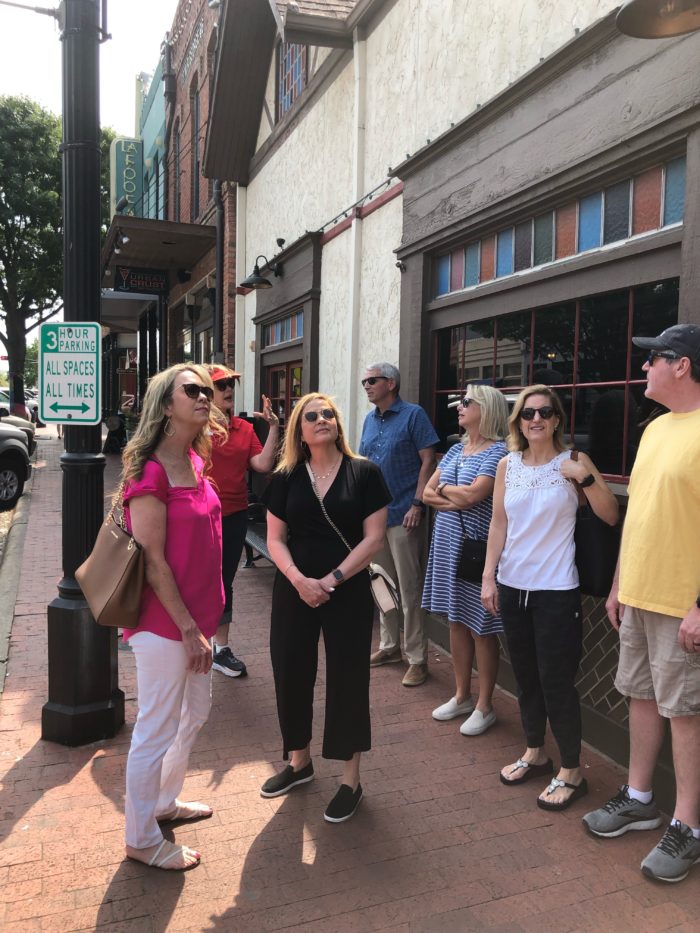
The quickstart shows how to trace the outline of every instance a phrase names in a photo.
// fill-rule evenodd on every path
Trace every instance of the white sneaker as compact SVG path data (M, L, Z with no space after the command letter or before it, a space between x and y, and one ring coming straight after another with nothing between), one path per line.
M464 715L470 715L474 710L474 704L471 697L467 698L464 702L458 703L455 696L450 699L450 700L433 710L432 715L433 718L440 721L446 721Z
M467 736L475 736L483 733L496 723L497 719L495 712L492 710L484 716L480 710L475 710L472 714L460 727L460 734Z

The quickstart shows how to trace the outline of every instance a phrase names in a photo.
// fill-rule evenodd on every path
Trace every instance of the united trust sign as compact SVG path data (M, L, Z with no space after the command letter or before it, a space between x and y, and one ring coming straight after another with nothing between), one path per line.
M128 206L120 213L132 216L143 216L143 142L139 139L119 137L112 141L110 149L110 172L111 176L110 205L112 217L116 213L115 206L122 197L126 197Z

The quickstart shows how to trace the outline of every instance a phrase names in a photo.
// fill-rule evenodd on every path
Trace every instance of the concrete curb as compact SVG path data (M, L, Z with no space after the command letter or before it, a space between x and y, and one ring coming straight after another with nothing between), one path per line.
M8 532L0 568L0 698L3 694L9 655L9 647L16 603L20 580L25 539L31 504L31 499L35 474L37 446L32 461L32 474L15 508L12 523Z

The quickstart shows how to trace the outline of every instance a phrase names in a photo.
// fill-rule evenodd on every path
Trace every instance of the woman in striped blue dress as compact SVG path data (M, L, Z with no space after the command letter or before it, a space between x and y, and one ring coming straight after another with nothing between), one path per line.
M462 442L453 445L445 455L424 490L423 501L438 512L434 526L422 603L424 609L448 617L450 633L450 647L454 666L456 689L453 697L432 712L436 720L447 720L462 716L468 716L459 729L463 735L472 736L482 734L496 722L492 699L499 663L498 635L503 631L500 617L491 615L483 608L480 598L481 584L457 579L456 571L465 537L487 541L492 509L492 496L497 465L507 452L503 439L507 432L508 406L503 394L490 386L470 385L457 409L459 426L465 432ZM471 696L471 677L475 656L479 675L479 695L475 706Z

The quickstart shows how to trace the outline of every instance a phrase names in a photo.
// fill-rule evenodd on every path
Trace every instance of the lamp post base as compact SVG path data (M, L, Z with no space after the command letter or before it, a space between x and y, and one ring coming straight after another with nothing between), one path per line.
M49 666L49 699L42 709L42 739L70 746L79 746L114 736L124 723L124 694L118 687L117 630L97 626L84 599L66 599L59 596L48 605L48 652L52 662Z

